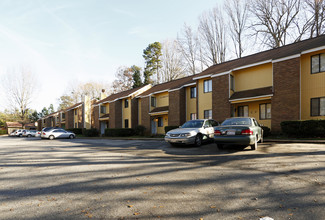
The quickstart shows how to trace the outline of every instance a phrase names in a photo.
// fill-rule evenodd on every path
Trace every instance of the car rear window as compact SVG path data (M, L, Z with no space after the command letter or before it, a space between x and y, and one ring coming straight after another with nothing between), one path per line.
M250 118L229 118L231 119L227 119L221 124L224 125L246 125L251 126L251 122Z

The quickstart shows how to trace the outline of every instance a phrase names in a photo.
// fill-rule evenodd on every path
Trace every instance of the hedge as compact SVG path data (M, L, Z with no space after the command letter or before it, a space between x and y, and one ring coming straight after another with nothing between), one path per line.
M166 133L171 130L174 129L179 128L179 126L165 126L164 131L165 129L165 133Z
M144 127L146 126L139 125L135 126L134 130L135 134L135 135L144 136L146 128Z
M82 134L82 130L84 129L81 128L73 128L69 129L65 129L79 135L80 134Z
M83 135L87 137L95 137L99 136L99 132L96 128L92 128L90 129L84 129L83 131Z
M281 126L282 132L290 137L304 137L308 138L321 137L325 137L325 120L307 120L305 121L285 121L281 122Z
M7 133L7 131L5 130L0 130L0 135L8 134Z
M263 129L263 137L267 137L271 135L271 131L269 127L264 126L260 127Z
M113 129L107 128L109 129L105 129L105 136L112 137L122 137L131 136L135 134L135 130L130 128L117 128Z

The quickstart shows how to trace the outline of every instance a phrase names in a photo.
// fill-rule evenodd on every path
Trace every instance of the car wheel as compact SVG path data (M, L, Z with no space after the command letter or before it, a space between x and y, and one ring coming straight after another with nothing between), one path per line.
M195 146L200 147L202 144L202 136L203 135L199 134L195 137Z
M217 148L220 150L224 149L224 145L222 144L217 144Z
M30 138L32 136L30 134L26 137Z
M257 137L256 135L255 140L253 145L251 145L251 149L253 150L257 150Z
M74 135L70 135L69 138L72 139L74 138Z
M19 137L22 137L22 134L19 134Z
M48 139L53 140L54 138L54 136L52 135L48 137L50 138Z

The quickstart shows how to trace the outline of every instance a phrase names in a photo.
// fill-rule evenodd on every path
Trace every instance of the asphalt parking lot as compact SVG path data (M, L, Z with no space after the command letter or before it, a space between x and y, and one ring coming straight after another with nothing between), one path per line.
M200 147L171 147L162 141L90 139L56 140L42 140L35 138L15 138L3 136L0 139L0 219L199 219L243 219L252 220L267 216L276 219L325 219L325 144L265 143L259 145L258 150L242 149L231 147L220 152L214 144L207 144Z

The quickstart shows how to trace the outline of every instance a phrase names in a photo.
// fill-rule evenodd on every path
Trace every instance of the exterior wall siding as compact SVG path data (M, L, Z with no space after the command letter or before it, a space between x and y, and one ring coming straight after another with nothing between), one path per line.
M300 114L300 57L276 63L273 64L274 84L274 94L272 100L272 108L271 112L272 124L272 132L280 132L281 128L280 124L282 121L295 120L299 120Z

